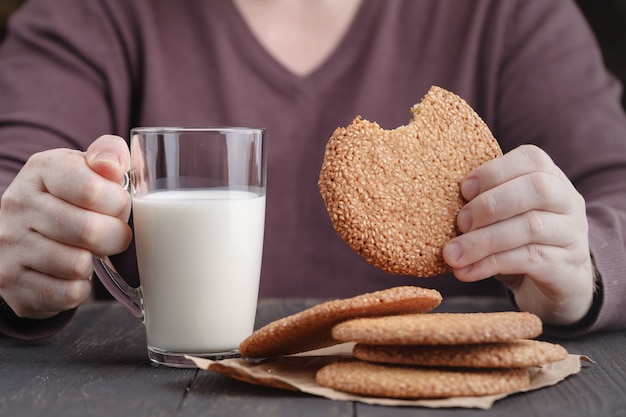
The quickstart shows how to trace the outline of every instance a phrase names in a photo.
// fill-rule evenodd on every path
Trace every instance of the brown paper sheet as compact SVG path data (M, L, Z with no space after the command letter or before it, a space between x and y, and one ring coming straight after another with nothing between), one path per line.
M241 359L230 359L215 361L193 357L189 357L200 369L214 371L248 383L304 392L334 400L353 401L376 405L397 406L417 406L433 408L455 407L489 409L498 400L514 393L530 391L556 384L571 375L578 373L581 368L581 360L591 361L584 356L569 354L567 358L561 361L529 369L531 380L530 386L522 390L503 394L477 397L457 397L442 399L427 399L405 400L362 396L341 392L318 385L315 380L315 372L328 363L351 356L352 344L347 343L332 347L276 359L256 361Z

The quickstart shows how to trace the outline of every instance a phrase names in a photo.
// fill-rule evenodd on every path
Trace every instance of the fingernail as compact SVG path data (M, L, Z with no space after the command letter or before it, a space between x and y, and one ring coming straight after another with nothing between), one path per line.
M461 187L461 191L463 195L468 201L473 199L479 194L480 188L480 183L478 178L469 178L462 182Z
M94 161L110 162L119 163L120 161L118 155L112 152L101 152L94 157Z
M444 255L446 260L453 263L458 261L462 257L463 253L462 247L459 243L455 242L450 242L444 246Z
M457 223L458 227L461 232L465 233L471 230L472 225L473 221L471 211L464 208L459 213L457 217Z

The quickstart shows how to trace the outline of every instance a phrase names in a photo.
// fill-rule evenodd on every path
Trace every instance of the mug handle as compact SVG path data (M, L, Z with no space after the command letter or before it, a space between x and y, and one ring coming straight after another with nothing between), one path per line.
M143 321L144 317L144 312L141 294L139 289L130 286L115 269L108 257L100 257L94 256L93 259L94 270L99 280L112 296L131 312L136 317Z
M94 271L99 280L112 296L132 313L136 317L143 321L144 317L144 312L141 292L139 288L135 288L130 286L117 271L108 257L100 257L93 255L93 261ZM124 176L124 180L123 189L129 192L134 178L133 172L126 172Z

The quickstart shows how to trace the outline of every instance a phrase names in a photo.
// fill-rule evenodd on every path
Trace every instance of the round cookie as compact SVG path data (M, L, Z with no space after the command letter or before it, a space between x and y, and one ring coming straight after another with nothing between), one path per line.
M487 126L467 103L458 96L439 87L431 87L421 103L411 107L412 119L408 125L385 131L378 124L357 117L348 127L336 129L327 144L318 182L318 186L335 229L347 244L374 266L391 273L427 277L451 270L442 258L442 249L445 243L458 234L456 216L465 202L460 191L460 183L464 176L483 163L502 154L500 147Z
M567 350L559 345L541 341L522 339L503 343L449 345L393 346L382 346L357 344L353 349L353 356L359 359L371 362L408 365L476 368L492 368L531 367L562 360L567 357Z
M517 339L529 339L539 336L542 332L542 322L536 315L525 312L511 312L477 313L434 313L418 315L410 314L371 318L362 318L350 320L337 324L332 330L332 336L340 342L354 342L373 345L444 345L507 342Z
M299 313L280 319L269 324L256 331L240 344L240 352L244 357L259 358L278 356L302 352L333 345L339 343L331 335L331 330L334 325L342 321L359 317L367 317L393 314L424 313L438 306L442 299L439 291L411 286L402 286L360 295L350 298L331 301L316 305Z
M512 392L527 387L531 381L527 370L523 368L480 370L449 370L375 364L359 361L333 362L320 369L316 374L316 380L319 385L341 391L370 396L398 398L443 398L461 396L481 396Z

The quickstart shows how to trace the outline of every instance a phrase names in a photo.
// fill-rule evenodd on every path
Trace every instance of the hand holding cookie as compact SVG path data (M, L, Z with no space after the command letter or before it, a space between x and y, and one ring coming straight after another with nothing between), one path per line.
M589 251L585 202L569 180L547 155L536 146L523 146L477 168L465 177L461 189L468 202L457 215L457 224L462 234L446 244L443 251L444 260L452 267L457 278L463 281L472 282L496 275L513 291L518 306L523 310L535 313L547 324L572 324L584 317L591 305L594 291L593 272Z
M593 301L594 277L588 242L585 202L569 180L544 151L532 145L521 146L503 156L497 142L484 122L463 99L439 87L432 87L420 103L411 109L413 118L408 125L385 131L377 124L357 117L348 127L337 129L328 142L318 184L335 230L349 246L373 265L390 273L427 277L452 270L460 281L473 282L496 275L513 291L518 306L523 310L535 313L547 324L568 325L582 319L589 310Z

